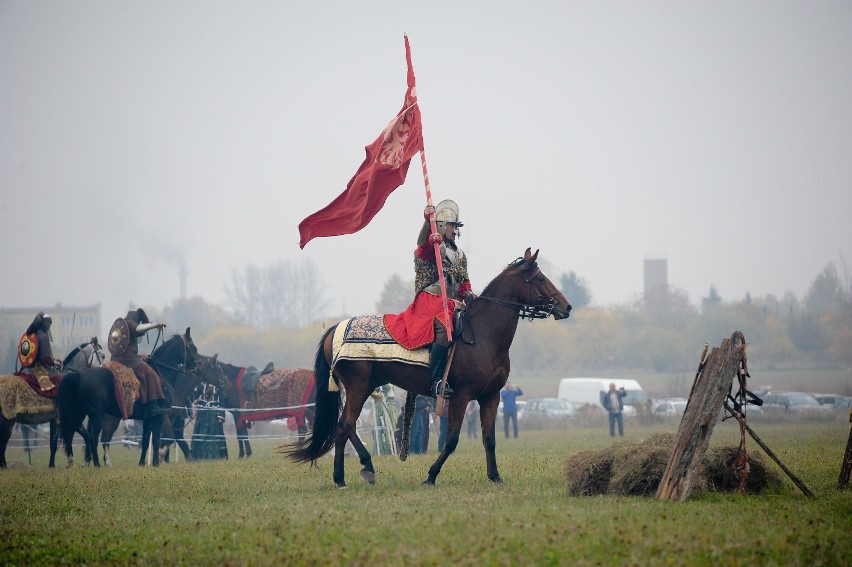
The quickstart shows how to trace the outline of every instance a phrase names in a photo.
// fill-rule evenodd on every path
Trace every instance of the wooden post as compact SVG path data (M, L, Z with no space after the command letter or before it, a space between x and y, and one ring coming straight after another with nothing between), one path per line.
M684 415L681 421L669 458L668 464L657 491L656 498L660 500L670 500L683 501L689 496L708 447L712 433L745 353L746 345L741 333L735 332L731 339L723 339L719 348L713 348L709 356L700 368Z
M845 452L844 459L838 481L838 489L843 490L848 487L850 479L850 473L852 473L852 428L850 428L850 432ZM852 423L852 409L850 409L849 421Z

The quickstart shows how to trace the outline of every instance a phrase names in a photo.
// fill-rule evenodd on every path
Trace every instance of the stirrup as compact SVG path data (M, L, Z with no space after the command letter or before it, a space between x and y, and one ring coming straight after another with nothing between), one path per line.
M446 399L450 397L454 392L447 382L444 392L440 392L442 380L439 380L431 384L430 391L431 395L436 398L440 395Z

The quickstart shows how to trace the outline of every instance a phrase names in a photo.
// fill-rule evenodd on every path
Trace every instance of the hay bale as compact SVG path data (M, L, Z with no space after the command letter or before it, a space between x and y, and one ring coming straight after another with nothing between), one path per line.
M736 492L739 487L739 479L734 471L733 464L738 455L739 448L734 446L722 446L708 449L703 462L703 479L707 485L705 490L720 492ZM745 486L747 494L759 494L771 487L778 487L783 484L782 479L775 470L767 468L766 462L760 454L749 450L748 455L749 474Z
M649 496L655 494L668 464L668 458L674 442L674 434L662 432L642 442L624 441L602 450L581 452L569 458L567 464L568 493L573 496L585 496L607 494L635 496ZM739 448L727 446L708 450L694 486L698 490L736 492L740 483L731 467ZM778 474L768 469L760 455L749 452L750 475L745 488L749 493L762 493L767 487L782 483Z
M569 493L573 496L588 496L602 494L607 494L610 478L612 474L613 457L604 451L588 451L579 453L571 457L568 462L568 485Z

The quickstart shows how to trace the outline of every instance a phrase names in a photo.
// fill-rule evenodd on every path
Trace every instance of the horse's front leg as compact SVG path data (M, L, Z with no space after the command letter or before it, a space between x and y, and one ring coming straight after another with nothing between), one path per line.
M487 478L491 481L497 484L502 484L502 479L499 474L496 461L496 417L499 400L499 391L498 393L484 400L479 400L481 409L480 414L482 433L482 442L486 454L487 474Z
M103 456L104 466L112 466L112 463L110 451L111 440L120 423L119 419L111 415L105 414L102 423L101 443L103 451Z
M161 414L152 418L151 434L152 432L152 446L153 450L152 455L152 466L158 467L160 463L160 457L159 450L166 414Z
M447 423L447 437L442 451L436 460L429 469L427 478L422 484L434 485L437 477L441 471L443 465L448 458L456 449L458 442L465 409L467 405L467 400L453 400L452 406L445 402L444 412L449 412Z
M151 440L152 432L150 419L143 419L143 426L142 437L140 441L141 452L140 455L139 466L145 466L149 444Z

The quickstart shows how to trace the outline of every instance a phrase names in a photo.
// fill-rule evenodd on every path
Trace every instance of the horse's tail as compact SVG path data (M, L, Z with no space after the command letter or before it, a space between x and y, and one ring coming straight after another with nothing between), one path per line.
M78 394L81 380L81 373L73 372L64 376L58 387L57 400L60 422L61 434L66 454L69 458L72 454L73 435L82 425L85 415L84 405L79 398Z
M316 389L316 402L311 435L303 440L281 449L290 459L301 463L309 461L313 462L330 451L334 445L335 435L340 415L341 401L340 391L330 392L327 387L331 374L331 367L325 356L324 345L328 336L334 331L335 327L331 327L323 335L319 343L314 366Z
M399 457L401 461L405 461L409 453L411 437L411 429L413 418L415 411L416 395L412 392L407 393L403 416L401 441L399 449Z

